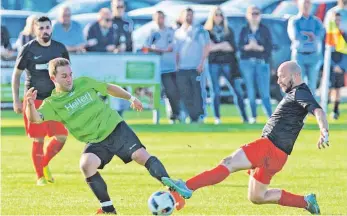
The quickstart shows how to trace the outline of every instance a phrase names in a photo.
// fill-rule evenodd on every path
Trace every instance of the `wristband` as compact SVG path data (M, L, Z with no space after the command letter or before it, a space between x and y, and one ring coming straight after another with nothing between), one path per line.
M134 102L136 98L135 97L131 95L130 99L128 101L132 103Z

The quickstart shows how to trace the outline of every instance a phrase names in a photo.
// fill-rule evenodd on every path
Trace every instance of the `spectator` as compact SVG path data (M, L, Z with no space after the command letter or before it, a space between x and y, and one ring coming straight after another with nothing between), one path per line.
M177 52L177 65L178 69L177 78L177 84L179 88L180 95L191 119L191 122L196 122L201 121L204 115L202 92L200 83L201 79L201 74L204 70L205 60L207 58L209 51L209 42L210 44L208 33L200 26L193 26L193 9L187 8L184 13L184 20L182 26L176 30L174 38L175 38L175 49Z
M10 36L8 30L6 26L1 26L1 59L9 59L12 55L10 39Z
M325 26L327 27L330 20L333 19L334 13L339 13L341 22L339 27L342 31L346 33L347 31L347 0L338 0L338 5L332 8L328 11L324 21L325 22Z
M267 117L270 117L272 113L270 98L270 68L269 64L271 56L272 46L272 42L271 35L267 27L261 23L260 9L255 6L249 6L247 10L246 18L248 22L246 26L242 28L240 35L240 41L239 43L241 55L240 67L246 85L248 98L249 99L252 115L249 121L252 124L256 122L257 115L256 94L256 85L260 95Z
M331 55L331 69L330 76L331 100L334 104L333 112L331 114L332 118L336 120L338 119L340 114L339 110L340 96L340 90L344 85L344 75L347 71L347 55L334 51ZM347 34L340 29L341 23L341 17L339 13L335 12L333 17L336 23L343 37L347 39Z
M173 45L174 31L172 28L165 26L165 14L161 11L157 11L153 16L153 20L155 24L146 42L145 47L151 52L157 53L161 55L161 59L160 63L161 67L161 78L163 87L170 104L172 112L170 116L170 123L173 123L177 120L179 120L180 110L180 101L178 89L176 82L176 69L175 54L173 51Z
M208 18L205 24L205 28L209 33L211 39L209 59L209 70L211 78L212 83L213 95L213 102L215 118L215 124L220 124L220 90L219 79L221 75L224 75L225 77L232 85L235 93L234 98L234 102L239 108L242 117L244 122L248 122L243 99L242 80L238 79L232 80L231 77L231 67L234 67L234 69L238 70L238 66L235 54L236 50L235 40L234 33L231 28L228 27L228 23L219 7L215 7L217 8L212 9Z
M114 43L115 37L115 35L112 26L112 14L110 9L106 8L102 8L99 12L97 22L90 24L87 25L84 30L87 43L86 50L88 51L101 52L112 52L114 51L116 47Z
M115 38L116 52L131 52L133 48L132 45L132 40L133 22L129 17L125 17L125 5L123 0L112 0L111 3L112 10L113 16L113 26L115 33Z
M85 42L81 25L78 22L71 20L71 12L69 7L65 6L60 9L59 14L58 20L53 26L53 39L64 44L69 52L85 52Z
M298 3L299 10L299 14L291 18L288 23L288 34L292 42L291 48L292 52L292 60L296 60L302 69L302 77L308 85L313 95L315 95L319 73L320 68L322 64L322 57L321 48L322 42L324 35L324 29L322 24L320 20L314 16L310 15L311 5L311 0L299 0Z
M36 17L35 15L30 15L32 16L27 17L26 22L26 24L23 30L19 35L15 45L16 49L18 50L27 43L35 38L34 25Z

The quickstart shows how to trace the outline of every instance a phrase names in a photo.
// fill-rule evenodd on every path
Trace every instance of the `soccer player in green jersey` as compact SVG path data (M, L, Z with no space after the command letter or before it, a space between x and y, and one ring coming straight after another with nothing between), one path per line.
M154 156L150 155L136 135L120 116L109 107L99 98L98 92L104 96L108 94L112 96L122 98L130 101L133 108L141 112L142 106L140 101L119 86L101 82L86 77L82 77L72 80L72 73L69 60L62 58L55 58L49 62L49 73L51 80L55 83L55 88L50 97L46 98L37 111L34 105L34 101L37 95L37 91L32 88L27 91L25 98L28 105L25 111L30 122L37 123L52 120L62 122L76 139L87 144L80 160L80 168L86 179L87 183L101 204L98 214L107 213L117 213L107 191L107 187L105 182L97 170L102 168L111 161L114 155L117 155L124 163L128 163L133 160L147 168L150 174L161 182L161 178L169 176L162 163ZM179 193L184 197L184 189Z

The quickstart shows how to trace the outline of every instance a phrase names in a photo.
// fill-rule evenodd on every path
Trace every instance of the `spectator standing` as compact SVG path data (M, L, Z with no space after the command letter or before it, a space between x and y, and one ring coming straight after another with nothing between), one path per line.
M336 61L335 63L333 59L337 60L341 59L339 63L341 69L345 69L345 73L347 69L347 54L338 53L336 51L332 53L332 60L331 64L332 64L331 79L331 101L334 102L334 109L332 115L333 119L338 119L339 115L339 103L340 99L339 90L336 86L340 86L343 83L341 79L344 76L339 72L340 70L332 65L336 65ZM347 33L347 0L338 0L338 5L335 7L330 9L327 13L325 20L325 27L327 28L330 20L334 19L340 31L344 36L345 40L347 41L346 35Z
M331 55L331 63L330 82L330 86L331 90L330 94L331 98L331 102L335 104L334 105L333 112L331 113L331 117L336 120L339 118L340 113L339 109L340 97L340 90L344 85L344 75L347 71L347 55L339 52L334 51ZM347 34L340 28L341 24L341 17L339 13L335 11L334 20L344 38L347 38Z
M88 51L99 52L114 52L114 51L116 47L114 43L115 39L115 34L112 27L112 14L110 9L106 8L102 8L99 12L97 22L93 23L87 25L84 30L87 43L86 50Z
M184 20L182 26L176 30L174 38L175 44L175 49L177 52L177 66L178 70L177 77L177 83L181 97L191 119L191 122L196 122L201 121L204 115L202 92L200 83L201 79L201 73L203 72L206 58L208 57L210 40L207 32L200 26L193 26L193 9L187 8L184 13Z
M161 55L160 63L161 67L161 76L162 84L165 93L169 101L171 108L171 113L169 122L173 123L177 120L179 120L180 110L180 100L178 88L176 81L176 69L175 52L173 52L173 47L174 31L172 28L165 26L165 14L161 11L157 11L153 16L154 25L149 36L146 41L145 47L150 51Z
M83 31L81 26L78 22L71 20L71 12L70 8L65 6L61 8L59 12L59 16L57 21L53 26L53 36L52 34L53 39L59 42L64 44L69 52L85 52L85 40L83 35Z
M291 18L288 23L288 35L292 42L291 48L292 52L292 60L296 60L302 69L302 77L308 85L313 95L315 95L319 73L323 58L322 57L321 47L325 32L322 24L320 20L314 16L310 14L312 4L310 0L298 0L299 13Z
M246 17L248 24L241 29L240 36L240 41L239 43L241 56L240 65L241 71L246 85L248 98L249 99L252 115L249 121L252 124L256 122L257 115L256 94L256 86L259 93L268 119L272 113L270 98L270 67L269 65L271 57L272 45L272 41L270 32L266 26L261 23L260 9L255 6L248 6Z
M114 50L115 53L131 52L133 47L132 46L132 39L133 23L131 19L125 16L125 4L123 0L111 0L111 8L113 17L112 24L113 29L115 37L114 43L116 47ZM122 116L124 111L131 105L128 101L113 97L110 97L110 100L109 100L111 108L115 110Z
M20 50L22 46L23 46L27 43L35 38L34 27L34 25L36 17L35 15L30 15L32 16L27 17L26 22L26 24L23 30L19 35L15 45L17 50Z
M125 5L123 0L113 0L111 1L111 5L113 16L113 28L115 32L115 38L116 52L131 52L133 49L132 44L132 40L133 22L130 18L125 16Z
M222 74L230 83L231 83L235 93L234 97L234 101L235 105L238 105L242 117L244 122L248 122L248 120L243 99L242 80L240 79L231 80L231 66L234 70L238 70L237 60L235 55L236 49L234 34L231 28L229 28L227 21L224 16L222 11L219 7L215 7L217 8L212 9L208 18L205 24L205 28L209 33L211 41L210 47L209 62L209 70L212 83L213 95L213 105L215 117L215 124L220 124L220 90L219 79Z

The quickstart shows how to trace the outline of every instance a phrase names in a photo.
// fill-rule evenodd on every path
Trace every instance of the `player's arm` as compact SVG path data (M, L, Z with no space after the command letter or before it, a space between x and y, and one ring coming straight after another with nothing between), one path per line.
M329 146L329 139L328 122L326 117L326 113L321 108L317 108L314 110L314 114L315 116L320 129L320 137L317 145L318 145L319 150L321 147L325 148L325 144L327 146Z
M111 84L107 84L107 93L112 96L115 97L121 98L127 100L131 102L131 106L132 108L137 110L138 111L142 111L143 107L141 102L135 97L133 96L128 92L119 86L117 85Z
M22 113L22 105L20 101L19 95L20 79L21 76L23 72L24 71L17 68L15 68L12 75L12 87L13 105L14 111L17 113Z
M25 97L25 98L27 105L25 110L27 118L28 118L29 122L34 123L39 123L43 122L43 118L40 114L35 107L34 100L36 99L37 95L37 90L33 90L35 89L32 87L26 92Z
M328 124L325 112L324 112L311 93L307 90L302 90L300 89L296 91L295 98L296 102L297 102L308 112L314 115L315 115L316 118L320 128L320 136L317 145L320 150L322 146L324 149L325 147L326 146L324 145L329 146L329 139Z

